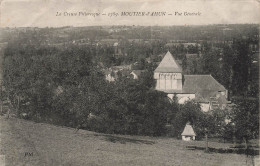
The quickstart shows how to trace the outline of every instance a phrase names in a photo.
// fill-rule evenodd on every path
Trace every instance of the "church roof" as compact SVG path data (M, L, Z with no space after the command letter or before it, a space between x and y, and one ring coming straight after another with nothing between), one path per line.
M164 90L165 93L177 93L192 94L196 94L196 100L199 102L208 102L210 101L210 97L214 97L217 95L218 91L224 91L226 90L224 86L222 85L210 75L184 75L184 82L182 90Z
M165 73L169 73L169 72L171 73L182 72L182 69L181 68L170 52L168 51L165 55L158 67L155 70L155 72Z
M184 129L184 130L181 135L184 136L196 136L196 135L191 125L187 124L186 125Z
M188 92L197 93L195 92L212 91L224 91L226 90L224 86L222 85L210 75L184 75L184 82L183 91Z

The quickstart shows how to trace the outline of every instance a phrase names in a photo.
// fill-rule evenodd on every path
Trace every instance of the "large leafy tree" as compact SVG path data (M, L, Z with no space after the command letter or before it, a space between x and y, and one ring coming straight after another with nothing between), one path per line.
M258 107L259 109L259 104L258 100L252 99L251 100L249 99L244 98L244 99L237 101L236 100L236 105L233 107L232 112L232 117L231 115L232 121L230 122L234 124L235 134L236 138L240 140L243 140L247 146L248 141L253 138L258 138L259 134L259 112Z

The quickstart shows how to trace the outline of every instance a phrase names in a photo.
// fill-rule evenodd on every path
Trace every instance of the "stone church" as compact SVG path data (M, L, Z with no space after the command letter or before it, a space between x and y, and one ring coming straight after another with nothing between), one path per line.
M171 100L175 95L177 98L179 103L182 104L188 100L194 100L199 103L200 103L202 110L206 112L212 109L216 109L217 108L221 109L225 109L229 102L227 99L228 97L228 90L210 75L183 75L182 69L169 51L168 51L154 72L154 79L156 79L156 90L166 92Z

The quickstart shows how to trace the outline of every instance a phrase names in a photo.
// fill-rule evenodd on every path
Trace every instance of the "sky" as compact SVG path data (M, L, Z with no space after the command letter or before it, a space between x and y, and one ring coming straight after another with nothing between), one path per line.
M197 25L220 24L243 24L247 23L252 24L259 24L260 20L260 1L256 0L112 0L47 0L1 0L0 13L0 27L43 27L82 26L113 25L139 25L150 26L157 25L161 26L176 25ZM147 16L121 16L121 12L143 12L147 13L150 12ZM165 16L151 16L152 12L165 12ZM200 13L200 16L184 16L184 12L191 13ZM95 17L91 16L83 16L82 13L88 14L99 13L101 14ZM74 16L69 16L68 13L74 13ZM175 15L176 12L183 14L181 15ZM116 17L115 14L119 14Z

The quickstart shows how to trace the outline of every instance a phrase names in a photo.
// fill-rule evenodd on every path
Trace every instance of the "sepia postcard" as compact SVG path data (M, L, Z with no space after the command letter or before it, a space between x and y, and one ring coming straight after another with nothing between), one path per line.
M260 166L259 149L259 48L260 0L255 0L0 0L0 166L199 166L203 165L218 166Z

